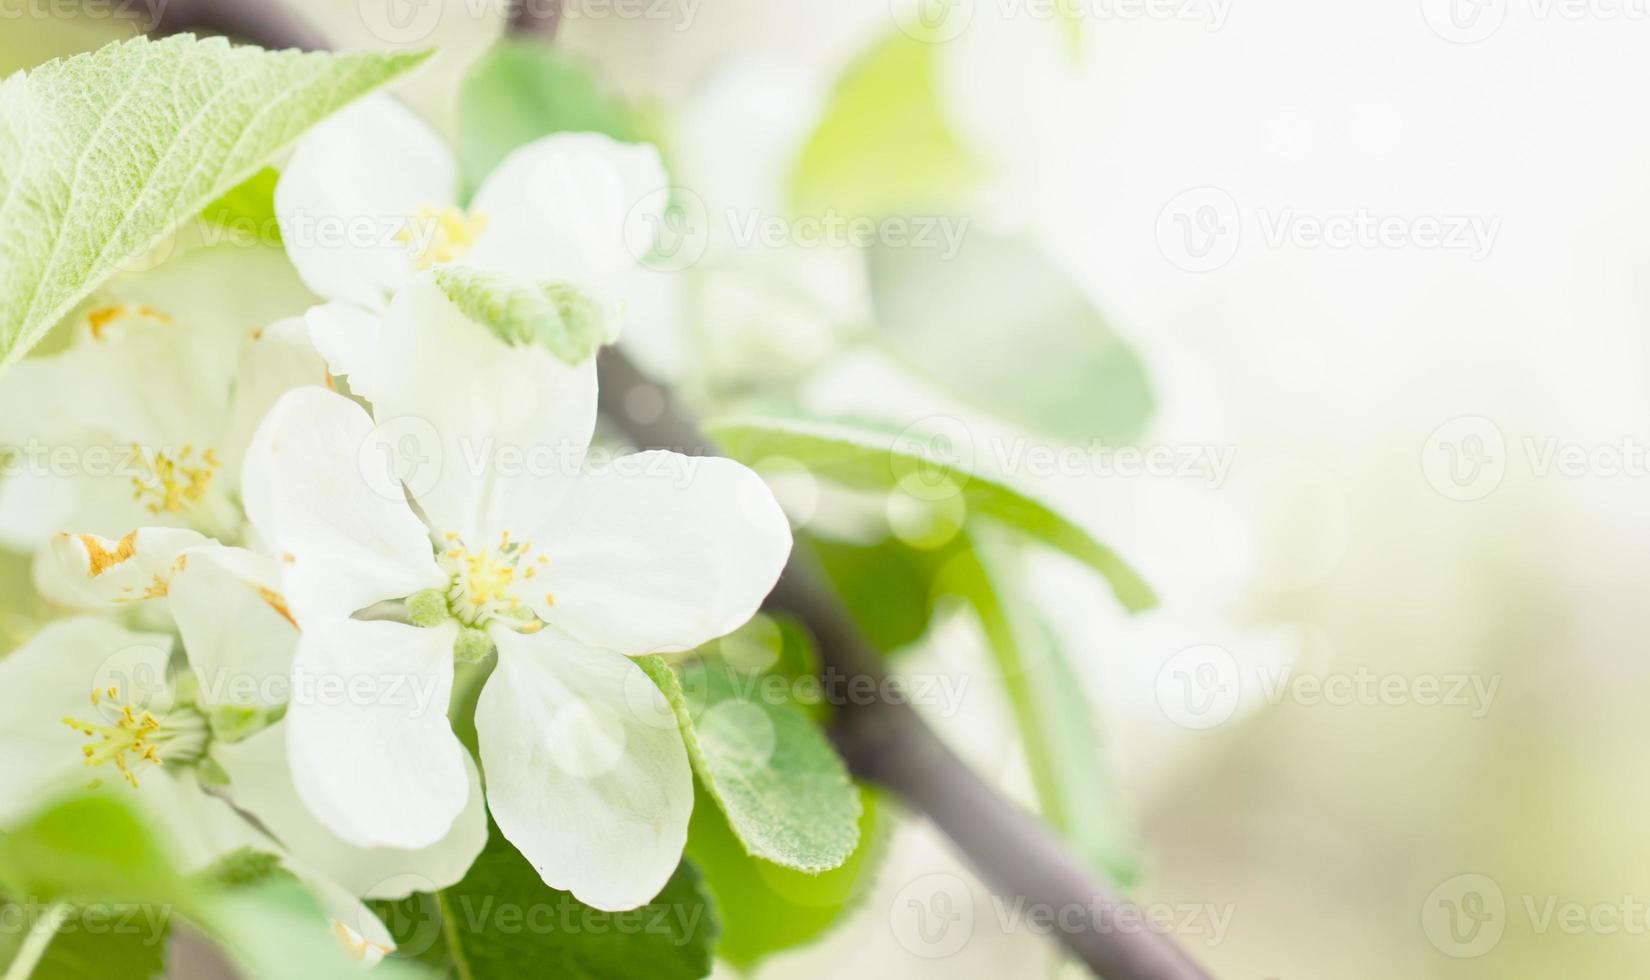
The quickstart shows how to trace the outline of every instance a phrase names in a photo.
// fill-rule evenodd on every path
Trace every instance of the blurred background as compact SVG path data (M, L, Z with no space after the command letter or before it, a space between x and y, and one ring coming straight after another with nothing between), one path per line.
M923 6L888 0L573 2L556 42L604 88L634 105L711 222L708 257L646 289L626 343L651 372L718 408L783 396L812 410L948 432L1078 518L1141 570L1163 597L1159 609L1131 617L1094 578L1060 558L1033 555L1020 583L1056 630L1103 736L1092 766L1106 773L1138 864L1133 892L1220 978L1639 977L1650 958L1650 839L1640 833L1650 794L1637 770L1650 745L1641 571L1650 563L1650 235L1650 136L1631 121L1650 77L1650 11L1643 3L1476 0L1340 5L1293 0L960 0ZM1055 282L1075 284L1106 344L1127 353L1116 374L1021 393L1043 420L1081 417L1099 397L1114 427L1083 437L971 407L969 395L928 383L876 336L864 250L802 235L792 177L846 91L891 110L883 125L849 133L872 164L814 203L874 211L882 195L929 192L967 245L1004 236L1034 244L1054 273L999 276L998 300L1037 306ZM1052 943L997 902L920 819L891 829L886 860L857 913L817 943L764 962L761 977L1078 975ZM501 31L500 8L478 0L291 0L338 47L441 47L437 61L399 92L436 126L455 132L460 78ZM1029 803L1035 796L1008 705L975 623L943 613L900 661L908 675L959 681L924 710L988 780ZM72 16L23 16L26 0L0 0L0 72L131 34L105 3ZM1010 391L1023 372L1016 347L1073 338L970 336L961 316L956 341L1002 352L976 387ZM745 217L786 216L780 243L741 240ZM945 131L908 111L916 86ZM955 926L936 940L923 915L944 911ZM805 487L790 509L826 511Z

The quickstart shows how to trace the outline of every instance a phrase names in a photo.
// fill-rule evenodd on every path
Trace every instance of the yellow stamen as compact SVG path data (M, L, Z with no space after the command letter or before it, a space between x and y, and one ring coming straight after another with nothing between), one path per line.
M472 249L489 222L489 216L478 212L469 213L452 206L425 206L407 219L406 225L396 236L399 242L412 248L416 265L422 270L464 258Z
M121 303L90 310L84 317L93 340L104 340L105 335L112 326L127 321L137 321L160 325L167 325L173 322L172 318L163 312L148 305Z
M130 703L115 705L121 699L118 686L92 689L90 703L103 711L107 724L98 724L66 716L62 722L93 741L81 747L84 765L95 767L111 763L131 786L138 787L137 764L145 762L158 766L164 763L159 749L165 746L178 761L189 762L199 758L205 747L207 731L204 719L190 708L174 711L161 718L146 710L135 709ZM95 788L102 780L94 780L90 785Z
M513 628L526 629L536 621L534 614L524 604L520 583L535 576L537 566L546 563L544 556L532 556L532 542L517 542L506 532L501 534L495 547L470 551L455 533L443 535L452 545L440 554L440 564L451 574L451 584L447 593L448 606L455 618L469 626L479 628L491 622L502 620Z
M134 499L144 502L151 514L180 513L199 503L208 492L221 464L214 450L207 448L197 459L192 446L186 446L175 455L162 450L149 451L134 445L134 458L140 470L140 475L133 477Z

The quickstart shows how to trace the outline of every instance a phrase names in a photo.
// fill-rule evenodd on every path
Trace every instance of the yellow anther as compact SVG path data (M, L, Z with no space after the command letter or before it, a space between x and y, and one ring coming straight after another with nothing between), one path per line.
M159 310L147 305L121 303L94 309L85 314L86 324L93 339L102 340L109 329L113 326L131 321L137 321L160 325L167 325L173 322L171 317Z
M440 564L452 576L446 599L452 615L467 626L478 628L501 619L513 628L524 629L536 619L524 604L520 586L522 581L534 577L537 564L545 563L542 556L531 556L532 542L517 542L506 532L501 534L495 547L470 551L456 533L443 536L454 545L441 553Z
M106 702L112 703L104 711L105 723L94 723L67 716L62 720L69 727L94 741L81 747L84 765L94 767L112 763L131 786L138 787L136 763L145 762L158 766L164 764L160 750L164 745L178 761L190 762L200 758L207 740L206 722L195 710L186 708L171 712L163 720L147 710L136 710L127 702L114 711L112 702L121 700L118 687L112 685L105 688L93 688L90 699L93 706L103 708ZM95 779L90 785L94 788L102 783Z
M413 250L415 263L421 270L462 259L469 253L488 224L488 216L480 212L469 213L452 206L437 207L425 206L408 218L406 224L397 235L397 240Z
M222 463L213 449L207 449L197 457L192 446L186 446L176 454L161 450L147 450L139 446L133 446L134 457L140 472L132 478L135 499L141 501L152 514L180 513L200 502L208 492Z

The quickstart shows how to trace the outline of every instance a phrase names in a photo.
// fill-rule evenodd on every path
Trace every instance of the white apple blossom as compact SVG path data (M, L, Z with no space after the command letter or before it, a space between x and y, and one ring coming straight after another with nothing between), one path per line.
M471 660L497 649L497 663L480 696L475 719L490 809L499 827L549 883L600 909L621 910L651 901L678 864L694 795L687 754L668 706L629 655L688 650L736 628L754 614L785 563L791 545L789 524L757 475L729 460L655 452L632 454L603 467L582 467L597 417L594 362L569 366L540 347L509 345L462 313L428 274L396 295L371 369L375 420L359 404L319 387L284 395L253 439L244 477L247 512L264 544L280 558L281 586L301 631L293 677L339 677L372 690L389 683L449 689L456 655ZM464 805L463 750L443 710L409 710L405 703L294 703L285 720L298 791L313 812L345 840L360 846L422 847L443 835ZM376 440L422 427L423 469L395 476L377 464ZM352 617L389 600L407 600L416 625Z
M310 345L302 320L263 320L276 303L302 291L272 282L269 297L249 300L227 296L220 280L261 269L245 250L226 247L194 251L141 278L119 280L79 313L65 350L24 360L8 371L0 391L0 544L25 552L36 551L61 529L114 537L140 525L192 529L228 542L238 541L245 523L238 504L241 459L252 432L279 394L295 386L327 383L326 363ZM46 580L41 582L53 599L72 603Z
M416 115L385 95L346 109L310 131L300 142L276 187L275 202L287 252L304 281L328 302L307 314L315 343L338 375L354 375L375 349L380 317L392 297L419 271L454 262L532 282L570 285L594 304L609 339L616 338L622 316L624 284L635 274L663 210L667 180L658 154L651 146L624 144L593 132L550 135L516 149L487 177L467 205L459 200L459 172L452 152ZM353 376L351 385L359 393L371 393Z
M163 605L180 637L188 671L183 684L191 714L205 720L209 758L235 782L234 800L304 858L331 857L311 863L333 870L362 863L349 847L310 817L295 795L286 756L283 716L308 701L357 697L361 692L322 689L293 683L292 664L300 640L297 620L279 587L281 576L276 560L247 549L218 545L189 530L140 527L117 542L90 535L59 534L50 552L58 579L73 586L87 608L109 610L137 601ZM392 867L367 863L369 881L346 869L340 877L367 895L371 886L390 874L414 874L437 880L436 888L457 881L486 839L475 765L465 758L469 792L463 812L440 848L424 852L436 863L427 866L404 856ZM145 697L173 701L177 686L165 682L167 672L149 667ZM148 760L140 754L113 755L107 760L136 786L132 765ZM422 689L416 708L446 709L448 690ZM0 660L0 677L9 662Z
M270 650L245 648L238 631L224 630L226 615L213 612L214 600L242 615L234 593L248 590L220 560L229 548L191 552L193 570L178 574L176 585L193 593L179 622L192 649L181 669L172 653L171 635L133 632L98 618L80 617L51 624L0 663L0 826L12 823L79 782L106 792L127 792L168 836L185 872L197 871L243 848L272 853L313 889L333 921L334 931L356 957L371 961L394 948L388 932L359 899L404 897L415 880L441 887L459 880L484 843L486 831L478 778L470 768L472 804L460 828L423 852L349 849L308 816L297 799L281 749L283 733L279 723L243 740L233 740L252 705L214 700L207 685L217 672L231 669L261 674L281 667L260 661ZM266 635L279 635L279 626L255 622ZM287 626L288 656L293 638Z

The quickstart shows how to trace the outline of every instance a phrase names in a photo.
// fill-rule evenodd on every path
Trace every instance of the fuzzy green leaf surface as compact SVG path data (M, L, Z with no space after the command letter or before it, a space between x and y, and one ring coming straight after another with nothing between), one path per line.
M702 872L723 919L723 933L717 950L719 957L744 970L771 955L818 940L860 906L870 890L886 849L889 819L885 807L871 790L861 790L860 844L842 866L820 874L808 874L749 855L718 807L702 797L690 824L687 853Z
M661 688L677 717L697 774L749 854L802 872L817 873L841 866L859 846L860 799L844 765L817 726L790 696L793 687L783 675L741 670L724 661L691 661L678 672L658 657L637 660Z
M22 356L75 304L130 260L146 256L177 226L246 180L277 152L323 118L421 63L428 53L310 53L231 46L227 41L179 35L155 41L139 37L13 75L0 84L0 369Z
M539 344L568 364L578 364L594 355L606 338L597 309L573 289L556 284L544 285L528 284L493 272L462 266L446 266L435 270L435 282L466 317L483 326L509 344Z

